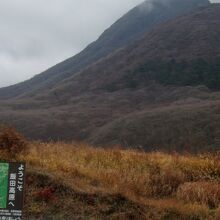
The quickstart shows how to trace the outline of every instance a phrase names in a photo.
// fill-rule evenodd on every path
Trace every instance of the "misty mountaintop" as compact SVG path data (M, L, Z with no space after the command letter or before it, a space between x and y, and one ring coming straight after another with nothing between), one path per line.
M140 37L144 33L151 30L154 26L181 15L185 14L198 8L210 4L208 0L149 0L151 1L146 1L136 7L127 13L101 35L98 40L92 43L80 53L60 63L27 81L8 87L0 89L0 99L4 99L21 97L29 95L34 95L38 92L49 88L60 83L63 80L82 70L120 48L121 48L134 41Z

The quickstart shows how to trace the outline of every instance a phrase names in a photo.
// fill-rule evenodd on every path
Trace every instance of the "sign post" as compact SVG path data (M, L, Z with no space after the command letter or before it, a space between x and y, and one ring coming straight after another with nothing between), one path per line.
M25 164L23 163L14 163L0 162L0 220L21 220L22 218L23 201L24 197L24 193L25 171Z

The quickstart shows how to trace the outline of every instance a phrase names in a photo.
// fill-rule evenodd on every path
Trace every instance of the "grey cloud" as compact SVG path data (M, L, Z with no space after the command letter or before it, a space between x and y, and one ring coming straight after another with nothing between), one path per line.
M110 1L102 0L17 0L0 0L0 87L5 86L19 82L31 77L34 75L75 54L81 50L91 42L97 39L100 34L121 16L134 6L144 1L142 0L112 0Z
M97 39L99 35L115 21L130 9L144 0L114 0L110 1L102 0L38 0L0 0L0 87L5 86L19 82L31 77L59 62L75 54L81 50L91 42Z

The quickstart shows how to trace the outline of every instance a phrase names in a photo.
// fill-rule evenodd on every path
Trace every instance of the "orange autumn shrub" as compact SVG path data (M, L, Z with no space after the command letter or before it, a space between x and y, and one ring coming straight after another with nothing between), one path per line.
M207 182L203 181L205 182L191 182L185 183L178 188L177 193L177 197L187 202L197 202L203 204L205 204L212 208L217 208L220 204L220 183L216 182Z
M14 129L12 128L5 128L1 131L0 132L0 150L5 152L10 156L14 158L17 154L25 151L27 147L27 142L25 138Z

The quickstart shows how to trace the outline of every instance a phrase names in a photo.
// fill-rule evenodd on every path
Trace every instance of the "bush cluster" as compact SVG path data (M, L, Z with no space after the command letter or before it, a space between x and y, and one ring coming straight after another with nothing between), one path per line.
M218 208L218 207L220 204L220 184L217 182L208 182L202 181L204 182L193 182L185 183L179 187L178 191L177 192L177 196L178 198L186 201L187 202L196 202L208 205L211 208Z
M15 128L3 128L0 132L0 150L5 152L12 157L16 157L17 154L25 151L27 146L27 142L25 138L14 129Z

